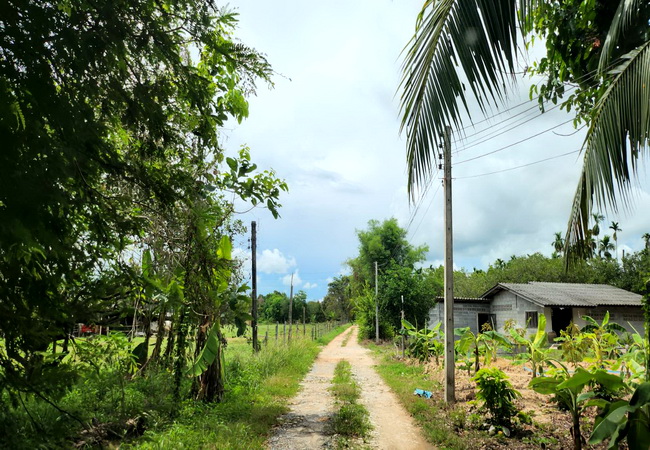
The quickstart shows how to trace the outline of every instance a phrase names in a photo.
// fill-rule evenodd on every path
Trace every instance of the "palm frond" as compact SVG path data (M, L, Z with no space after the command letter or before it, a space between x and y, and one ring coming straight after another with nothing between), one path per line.
M626 207L629 203L631 183L636 174L639 158L649 151L650 139L650 40L645 44L624 56L623 63L610 73L613 77L612 82L597 104L592 115L591 124L583 145L584 153L583 169L573 202L565 243L567 254L573 257L580 257L588 227L589 215L594 203L603 208L608 207L617 212L616 194Z
M620 0L618 7L608 31L602 50L599 61L599 70L604 71L609 64L612 56L618 44L628 29L633 23L641 7L648 0Z
M441 141L440 136L446 126L451 125L458 129L461 125L461 102L466 113L470 114L466 94L465 80L483 112L489 104L502 100L506 95L508 82L513 79L517 30L517 3L527 4L523 11L528 11L535 0L518 1L514 0L431 0L425 2L418 19L414 36L405 49L402 80L400 84L401 96L402 133L406 128L407 141L408 185L412 196L415 188L423 185L434 174L436 165L432 162L436 147ZM463 78L458 74L462 71Z

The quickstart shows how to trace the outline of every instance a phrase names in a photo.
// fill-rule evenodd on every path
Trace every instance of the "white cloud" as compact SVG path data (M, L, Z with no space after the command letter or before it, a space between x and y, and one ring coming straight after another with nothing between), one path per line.
M257 264L258 271L263 273L270 274L274 273L279 274L287 273L292 268L296 266L296 260L292 257L285 257L281 251L276 248L272 250L265 249L258 257Z
M305 282L302 287L304 288L302 289L313 289L318 287L318 284L316 283Z

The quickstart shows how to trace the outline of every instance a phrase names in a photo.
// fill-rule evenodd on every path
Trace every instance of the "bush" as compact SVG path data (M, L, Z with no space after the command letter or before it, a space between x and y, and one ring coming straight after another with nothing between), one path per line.
M513 388L507 377L501 370L494 368L485 368L478 371L476 375L471 379L477 382L477 398L483 402L483 408L489 412L490 416L490 421L494 426L510 427L512 424L512 418L517 415L518 411L514 403L515 398L521 397L521 394Z

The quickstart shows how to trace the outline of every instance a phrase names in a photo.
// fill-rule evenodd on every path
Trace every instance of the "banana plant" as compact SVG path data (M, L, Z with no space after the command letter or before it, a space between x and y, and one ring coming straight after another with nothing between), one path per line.
M622 333L628 331L619 324L610 321L610 315L608 310L600 324L589 316L582 316L586 324L581 330L585 337L591 342L595 357L594 361L599 367L603 367L606 358L616 356L615 354L619 339L616 333L618 332Z
M597 418L595 424L594 429L589 439L589 444L598 444L609 439L608 449L615 449L619 447L619 443L626 439L630 450L636 450L647 449L650 442L650 382L643 382L636 390L629 401L621 400L608 404Z
M483 365L489 365L493 359L496 359L496 352L499 345L508 347L509 343L506 337L497 332L492 330L474 334L469 327L463 327L454 330L455 335L460 336L457 346L457 352L462 355L473 354L474 360L474 370L476 374L480 369L480 359L481 353L484 357Z
M581 431L580 420L588 406L606 407L609 402L596 397L595 389L582 392L586 387L595 383L600 385L609 391L614 392L627 388L622 378L608 373L601 369L591 372L580 368L570 377L567 369L562 365L563 371L552 377L542 376L533 378L528 385L537 392L548 395L554 395L557 401L568 410L572 418L571 432L575 450L581 450L584 440Z
M514 342L525 347L527 351L523 355L531 365L532 373L532 378L536 377L538 372L543 373L544 367L549 361L548 337L545 330L546 324L546 319L544 314L540 314L538 320L538 325L536 333L529 337L521 336L515 329L510 329L510 334Z
M441 322L437 323L433 328L420 330L408 321L404 319L402 323L404 330L409 337L409 342L408 351L410 355L417 358L421 362L427 362L431 356L434 356L437 365L439 365L439 356L443 353L444 349L442 342L443 332L440 332Z

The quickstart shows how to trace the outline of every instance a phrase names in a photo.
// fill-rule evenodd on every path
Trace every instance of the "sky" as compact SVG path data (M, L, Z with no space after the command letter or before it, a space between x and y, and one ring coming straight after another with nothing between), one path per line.
M426 196L410 203L407 192L405 136L400 134L399 91L402 58L400 54L412 35L422 0L330 0L325 2L236 0L228 6L240 14L236 38L265 55L275 71L273 88L259 83L256 95L250 98L250 117L240 124L230 123L221 131L226 152L234 155L243 144L250 147L252 160L262 169L272 169L289 184L289 193L281 196L280 220L261 208L238 217L248 224L254 219L258 225L257 253L258 293L263 294L277 290L288 293L292 273L294 290L305 290L310 301L322 299L332 278L349 272L345 262L359 253L356 231L366 228L369 220L395 217L407 233L410 244L429 246L425 266L442 264L444 252L443 195L440 179L433 180ZM485 269L497 259L540 252L550 256L555 232L564 232L581 167L580 149L585 133L574 129L569 115L550 104L543 115L528 98L528 88L535 81L519 76L508 101L483 115L471 104L473 125L468 121L463 133L452 136L454 267ZM650 184L646 168L641 169L631 211L601 211L606 217L601 237L613 220L619 222L618 253L636 251L643 247L642 234L650 231ZM236 242L238 257L250 260L249 238L243 237ZM522 59L520 70L533 61L535 53Z

